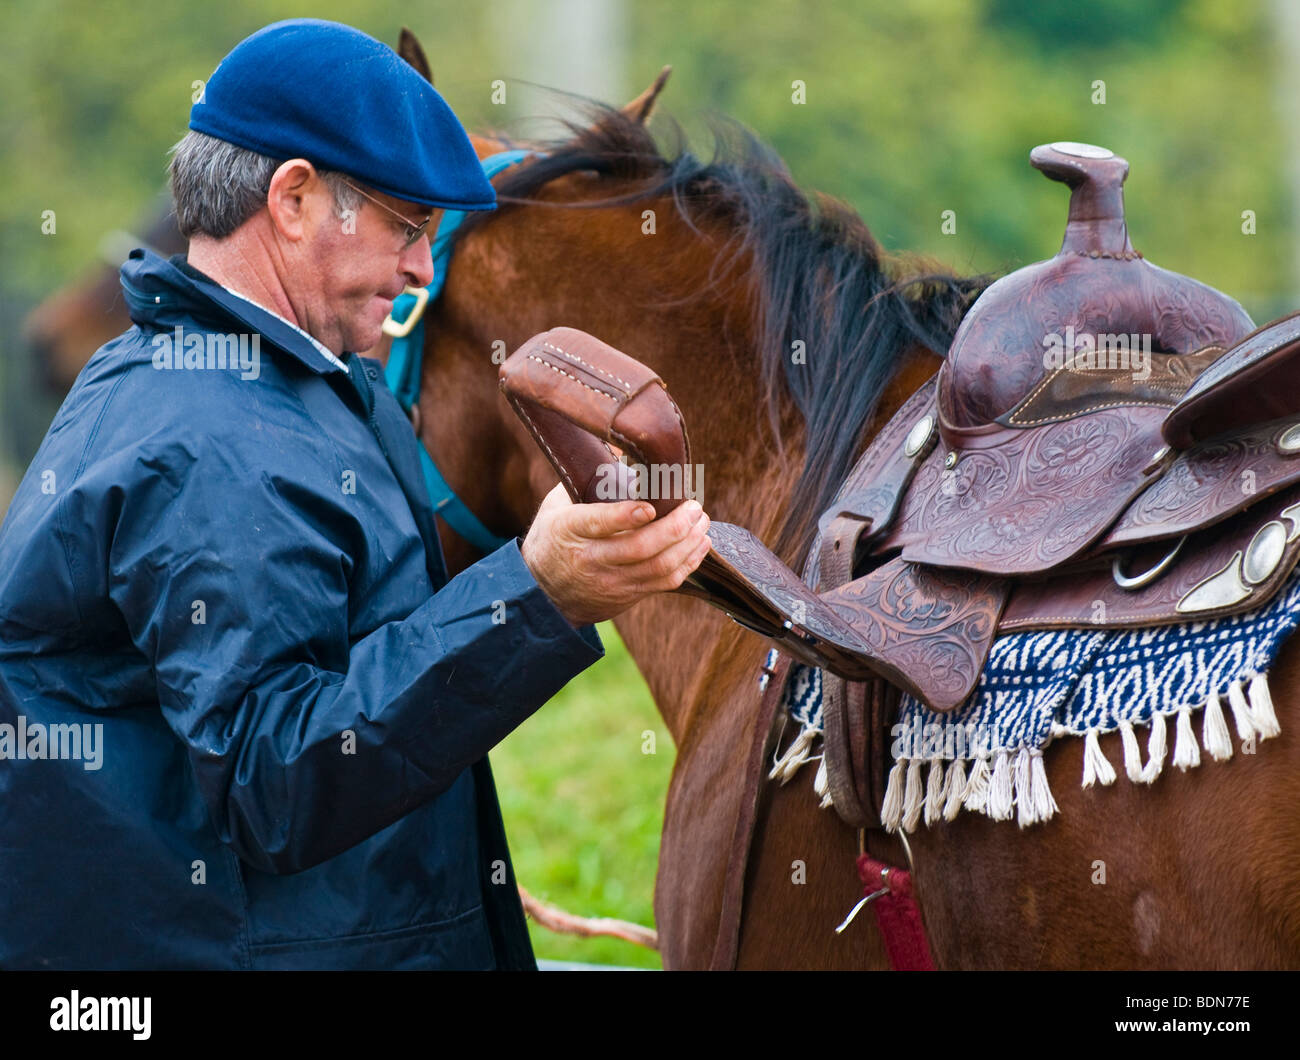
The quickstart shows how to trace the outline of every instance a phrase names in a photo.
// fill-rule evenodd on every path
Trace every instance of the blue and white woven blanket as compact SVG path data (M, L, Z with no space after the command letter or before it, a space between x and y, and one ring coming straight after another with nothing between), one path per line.
M962 709L938 716L904 696L890 747L894 760L882 814L884 827L912 831L920 821L952 820L964 808L1002 820L1016 819L1021 827L1051 818L1057 810L1042 763L1042 751L1055 737L1074 736L1085 738L1083 786L1114 783L1117 773L1100 748L1099 734L1121 732L1125 772L1133 782L1150 783L1164 770L1171 726L1175 727L1171 764L1183 770L1199 765L1203 752L1220 761L1234 754L1223 704L1225 699L1244 752L1253 754L1255 741L1277 735L1279 728L1265 675L1286 639L1300 622L1300 574L1295 574L1266 607L1230 618L1129 631L1068 630L1006 635L995 640L975 691ZM795 664L784 691L784 707L801 728L797 738L777 757L769 777L785 782L805 763L816 760L821 731L821 671ZM823 762L813 783L825 807L830 805ZM1134 726L1148 729L1145 763Z

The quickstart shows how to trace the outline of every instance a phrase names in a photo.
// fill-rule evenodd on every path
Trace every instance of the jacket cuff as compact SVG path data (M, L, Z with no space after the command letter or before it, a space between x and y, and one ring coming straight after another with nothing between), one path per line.
M542 588L522 558L521 550L522 538L516 537L479 562L481 564L500 563L500 573L495 576L504 576L510 586L517 587L517 604L549 633L553 630L557 648L574 650L580 660L574 675L604 656L603 644L594 625L574 627Z

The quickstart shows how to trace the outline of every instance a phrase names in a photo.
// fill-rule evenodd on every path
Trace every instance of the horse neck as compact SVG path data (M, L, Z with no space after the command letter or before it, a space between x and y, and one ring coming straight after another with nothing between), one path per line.
M752 311L755 294L746 260L736 260L720 277L716 270L719 251L731 233L700 234L666 222L674 213L669 202L603 209L511 208L469 233L457 248L445 295L431 313L422 394L422 436L464 502L499 533L520 533L555 480L554 472L499 393L491 350L516 348L534 334L562 324L584 330L637 358L659 373L684 414L694 462L703 468L703 503L711 519L744 526L771 543L789 518L815 519L816 513L792 513L789 501L804 460L803 425L791 399L781 390L779 449L767 427L766 398ZM675 740L681 746L718 681L740 680L766 652L765 643L727 622L720 612L676 594L664 594L638 605L615 621ZM915 350L897 352L899 369L877 403L871 433L878 429L916 387L937 368L938 358ZM444 536L453 572L474 559L462 541ZM642 235L642 210L657 206L660 234Z
M820 514L791 512L790 499L805 456L800 427L787 431L784 456L764 447L756 413L760 407L750 385L759 374L755 365L733 368L728 378L695 380L694 385L669 387L682 410L692 441L693 459L705 465L705 509L712 520L742 525L766 542L774 542L787 520ZM644 601L614 622L647 683L677 747L696 740L717 703L750 701L729 694L745 682L754 680L770 645L727 620L720 611L678 594L662 594ZM915 347L901 352L898 371L881 394L867 434L873 437L915 390L934 374L942 360L928 351ZM782 557L798 571L801 557ZM724 410L719 410L718 394L729 394ZM689 379L690 365L680 365L683 381ZM670 368L655 366L665 378Z

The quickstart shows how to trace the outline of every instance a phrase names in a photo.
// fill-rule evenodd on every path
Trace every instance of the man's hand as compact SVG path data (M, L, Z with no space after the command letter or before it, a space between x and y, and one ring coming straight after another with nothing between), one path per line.
M689 500L661 519L654 521L654 508L645 501L573 504L561 483L544 500L522 544L521 557L545 592L574 627L610 619L649 595L677 588L699 565L710 547L707 532L710 522L697 501Z

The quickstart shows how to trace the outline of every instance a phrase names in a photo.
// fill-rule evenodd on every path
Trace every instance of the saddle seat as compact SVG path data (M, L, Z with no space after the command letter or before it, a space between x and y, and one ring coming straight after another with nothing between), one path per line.
M871 696L878 715L881 680L941 712L957 708L974 690L993 639L998 633L1051 628L1125 628L1213 618L1262 606L1288 577L1300 556L1300 313L1257 329L1237 302L1205 285L1149 264L1130 246L1121 195L1129 164L1102 148L1060 142L1033 149L1030 163L1072 189L1061 252L992 283L967 312L938 375L909 398L865 450L820 522L800 578L743 527L712 521L708 556L679 591L705 600L802 661L821 668L832 794L840 814L857 825L868 819L859 776L856 805L843 741L830 735ZM662 516L686 499L689 489L647 491L646 469L679 469L674 481L687 486L693 466L684 418L658 376L640 362L575 329L557 328L529 340L501 366L501 387L577 502L646 496Z

